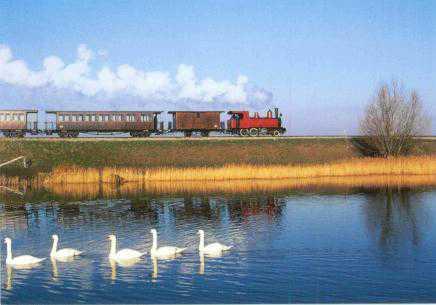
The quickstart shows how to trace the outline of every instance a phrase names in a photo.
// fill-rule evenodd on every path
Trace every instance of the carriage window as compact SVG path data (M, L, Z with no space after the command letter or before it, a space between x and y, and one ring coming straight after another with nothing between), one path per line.
M71 115L71 121L73 122L77 121L77 119L76 115Z
M84 121L89 121L90 117L89 115L84 115Z
M149 115L147 114L142 114L141 117L141 121L144 122L149 122L151 120Z
M25 121L24 114L19 114L19 121L25 122L23 121Z
M0 121L4 121L4 114L0 114Z
M82 115L78 115L78 117L77 115L78 121L83 121L83 116Z
M8 112L5 116L5 120L8 121L10 120L10 115Z
M103 121L103 115L98 115L98 121Z
M96 121L96 117L93 113L93 115L91 115L91 121Z
M12 116L12 120L15 121L19 120L18 119L18 118L17 114L13 114Z

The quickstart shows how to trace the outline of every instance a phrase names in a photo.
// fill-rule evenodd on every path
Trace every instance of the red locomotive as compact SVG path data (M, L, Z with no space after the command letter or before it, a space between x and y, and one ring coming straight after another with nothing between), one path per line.
M268 110L266 117L260 117L258 112L255 112L251 117L248 111L230 111L228 112L231 116L227 123L227 129L230 133L234 134L238 134L242 136L258 136L262 134L266 134L276 136L283 134L286 130L282 125L281 118L282 114L279 114L278 109L279 108L275 108L275 112L274 117L271 110Z

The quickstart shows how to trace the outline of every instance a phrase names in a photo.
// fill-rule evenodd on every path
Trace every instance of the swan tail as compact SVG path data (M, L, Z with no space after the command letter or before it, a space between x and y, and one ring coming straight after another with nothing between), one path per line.
M176 253L180 253L184 252L187 248L187 247L183 248L178 248L176 249Z
M229 250L234 247L232 246L226 246L222 249L225 251Z
M74 255L77 256L84 254L83 253L83 251L76 251Z

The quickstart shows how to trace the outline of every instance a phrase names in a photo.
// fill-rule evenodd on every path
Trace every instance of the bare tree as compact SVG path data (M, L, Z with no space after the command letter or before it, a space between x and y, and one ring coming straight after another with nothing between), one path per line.
M428 126L429 121L423 113L421 101L417 92L414 90L409 93L400 87L395 80L390 84L383 84L378 88L375 96L369 104L360 125L362 134L365 136L365 140L374 153L385 157L402 155L409 153L415 144L415 137L423 134Z

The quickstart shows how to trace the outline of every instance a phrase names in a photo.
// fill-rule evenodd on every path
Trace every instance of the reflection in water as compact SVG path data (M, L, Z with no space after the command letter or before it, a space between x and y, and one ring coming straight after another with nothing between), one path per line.
M221 194L276 193L289 193L289 191L322 192L335 190L343 192L358 188L370 189L387 187L391 188L402 187L436 187L436 175L419 175L391 176L387 175L377 176L326 177L299 179L252 180L208 181L187 181L128 183L119 184L103 183L95 183L54 184L44 185L36 181L32 183L24 179L20 191L25 197L9 192L0 192L0 198L24 202L35 201L50 201L54 199L61 201L86 200L117 198L132 198L146 194L154 196L163 194L180 195Z
M58 272L57 263L56 258L55 260L52 256L50 259L51 260L52 268L52 277L54 281L57 281L58 279L59 274Z
M37 193L38 204L18 203L0 199L1 233L17 240L17 249L43 256L51 244L50 235L59 231L71 247L86 250L88 255L74 263L63 264L53 260L34 271L15 271L7 267L1 276L4 280L3 301L10 303L30 303L30 296L37 297L33 302L134 303L147 303L266 302L283 303L296 302L361 301L348 287L358 287L369 298L362 301L427 301L436 300L436 294L425 287L436 280L436 273L432 271L436 261L432 247L436 225L425 227L427 223L433 221L431 202L436 194L434 190L383 187L325 190L321 193L287 191L228 194L203 193L155 194L136 192L131 196L120 193L113 199L95 198L87 200L55 197L50 193ZM107 258L107 232L115 232L129 248L140 244L149 249L152 241L148 233L151 228L157 228L162 239L169 243L189 246L187 253L176 261L160 261L154 257L139 264L140 260L116 262ZM205 256L198 252L198 238L196 234L199 229L205 229L209 240L238 246L222 256ZM407 251L411 249L425 253L422 260L413 260ZM371 299L374 289L383 292L392 299ZM380 264L380 251L392 262L386 270L386 264ZM144 287L152 289L151 293L144 293ZM401 300L394 298L403 293ZM418 292L422 298L414 298ZM334 296L328 300L324 295ZM423 277L423 270L429 270ZM28 202L36 201L28 197Z
M157 279L158 275L158 261L157 257L152 256L151 258L152 260L153 268L152 277L153 279Z
M111 270L111 277L110 277L112 281L115 281L117 276L117 266L119 266L125 268L131 267L135 265L141 261L141 259L139 258L127 259L121 260L117 260L109 258L109 263Z
M409 189L397 189L385 188L374 192L366 194L367 202L365 206L366 223L373 237L377 242L381 250L386 251L393 250L397 250L409 243L414 246L418 246L421 239L421 232L423 231L420 227L426 220L427 214L422 210L421 197L421 193L413 191Z
M7 280L5 282L5 288L6 290L10 290L12 289L13 275L13 268L9 265L6 266L7 276Z

